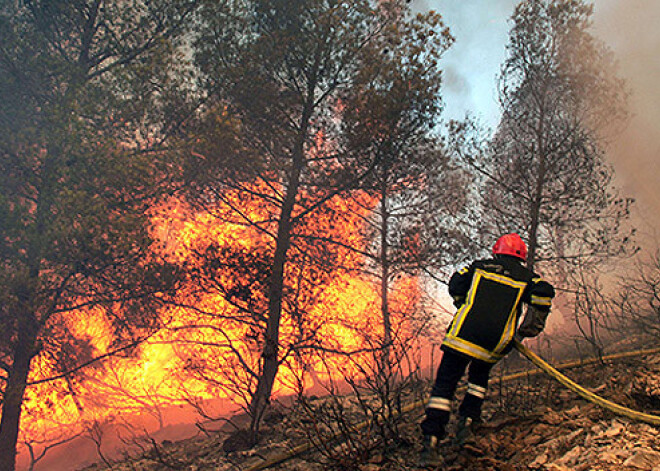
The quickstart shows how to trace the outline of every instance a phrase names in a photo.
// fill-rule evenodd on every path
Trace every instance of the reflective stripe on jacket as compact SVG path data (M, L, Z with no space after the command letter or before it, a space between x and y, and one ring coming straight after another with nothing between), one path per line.
M449 292L459 308L448 330L443 343L443 348L449 348L474 358L493 363L499 360L509 351L509 347L517 328L522 309L522 303L530 304L540 311L547 313L550 309L554 291L551 285L529 270L516 257L498 256L493 259L479 260L455 273L449 281Z

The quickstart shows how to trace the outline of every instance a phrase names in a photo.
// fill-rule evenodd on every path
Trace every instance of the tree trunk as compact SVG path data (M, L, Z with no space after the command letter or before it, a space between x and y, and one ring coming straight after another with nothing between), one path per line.
M280 215L268 295L268 314L262 354L263 366L249 409L251 417L250 430L255 438L258 433L261 420L268 405L279 366L278 352L279 348L279 332L282 310L282 302L286 261L291 239L292 217L296 199L299 189L301 172L304 165L304 145L309 119L304 113L301 133L294 152L292 165L287 188Z
M268 315L262 355L263 365L249 408L251 419L250 431L256 440L261 420L268 405L279 366L279 332L282 310L282 301L287 253L290 246L293 222L292 217L300 185L300 178L306 162L305 157L305 147L316 100L315 93L318 82L318 72L321 64L323 48L318 48L315 54L314 64L311 68L306 88L306 93L291 157L292 159L288 183L280 215L268 295Z
M541 118L537 132L537 144L539 155L538 176L531 203L528 249L527 267L533 272L538 252L538 232L540 224L540 217L543 195L543 189L546 182L547 160L545 148L544 122ZM543 110L540 115L544 116Z
M259 425L268 404L279 366L278 352L279 348L279 331L281 316L284 279L284 272L291 234L291 215L296 192L289 186L280 217L275 251L272 268L268 297L268 317L266 323L265 342L262 353L263 367L250 405L251 421L250 429L254 434L258 433Z
M538 233L541 203L540 196L531 201L531 212L528 247L529 245L527 263L528 268L533 271L537 256L538 240Z
M389 247L388 243L389 215L387 204L387 168L383 173L383 178L381 184L381 226L380 230L381 234L381 251L380 255L381 271L381 311L383 323L383 332L381 360L379 372L384 379L386 379L389 371L389 354L392 341L391 332L391 323L388 300L389 280L389 267L388 251Z
M55 161L50 155L60 155L59 148L50 149L49 157L45 159L41 175L41 182L38 192L35 219L33 228L37 237L31 241L27 251L27 278L15 286L14 293L18 299L16 310L17 327L16 342L13 347L13 357L5 388L2 406L2 416L0 422L0 471L14 471L15 467L17 441L20 428L20 417L32 359L38 354L37 341L40 327L34 309L34 294L39 282L43 244L41 237L46 231L46 219L52 204L52 189L56 186L54 169Z
M27 260L28 278L14 290L19 302L17 309L17 338L13 350L13 358L6 385L2 407L2 417L0 421L0 471L14 471L15 467L17 441L20 428L20 418L22 410L22 405L32 358L37 354L36 343L39 328L37 320L32 311L34 290L39 281L41 258L41 240L33 240L28 249ZM50 189L54 172L52 172L53 159L46 159L43 171L44 175L37 205L34 227L39 236L45 232L45 218L50 206L49 192L43 188Z
M6 385L2 407L2 417L0 421L0 471L15 471L16 450L19 431L21 411L30 367L30 363L34 355L35 329L24 325L19 331L19 335L15 349L13 361Z

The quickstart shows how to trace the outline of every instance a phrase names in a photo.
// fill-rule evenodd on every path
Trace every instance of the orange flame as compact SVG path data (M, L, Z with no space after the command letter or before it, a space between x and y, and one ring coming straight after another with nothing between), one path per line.
M193 278L179 293L179 305L164 309L161 314L167 326L128 355L112 357L102 364L95 364L75 378L64 378L27 388L21 436L32 441L56 440L64 433L73 433L92 421L110 420L118 414L157 414L160 408L181 403L187 398L206 399L224 397L241 403L247 394L235 385L253 387L255 379L250 372L258 371L260 356L259 322L220 290L197 285ZM283 315L280 332L281 352L291 352L295 345L308 344L282 364L274 390L274 394L283 394L298 386L310 387L314 378L325 378L334 367L343 374L354 374L342 352L356 352L370 362L367 351L383 335L379 290L374 283L360 274L364 256L348 247L368 247L361 228L377 201L365 194L353 200L334 199L327 210L309 217L297 228L291 255L297 262L287 264L286 276L300 311L297 315ZM240 218L228 207L211 212L194 210L181 200L172 200L153 211L155 252L192 270L204 270L203 255L211 246L220 254L224 249L235 253L268 255L272 252L275 208L227 192L226 197L245 211ZM84 339L90 357L110 352L111 327L100 311L87 309L67 318L66 327L76 339ZM393 329L406 329L404 317L395 313L406 311L420 297L416 278L403 278L395 287L391 304ZM48 377L54 369L53 361L43 354L35 360L31 380ZM237 273L220 269L204 280L230 287ZM325 252L320 251L314 238L321 234L340 242ZM332 257L333 268L321 267L313 257ZM253 292L248 296L251 302L264 303L264 293ZM314 341L303 338L305 332L316 332ZM255 192L266 192L269 188L255 188Z

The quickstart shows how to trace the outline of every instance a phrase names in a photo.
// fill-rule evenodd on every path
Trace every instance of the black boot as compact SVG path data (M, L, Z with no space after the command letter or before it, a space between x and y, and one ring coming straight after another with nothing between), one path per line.
M455 443L460 446L464 445L464 444L474 436L477 429L482 422L482 420L464 416L460 416L457 426L455 439Z
M439 438L433 435L425 435L423 438L423 448L420 454L419 461L419 467L436 468L443 465L443 459L440 453L439 446Z

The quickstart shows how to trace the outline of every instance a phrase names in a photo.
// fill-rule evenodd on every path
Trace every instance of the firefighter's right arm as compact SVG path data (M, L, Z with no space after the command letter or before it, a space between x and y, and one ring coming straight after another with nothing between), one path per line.
M534 337L540 334L545 327L546 321L550 311L552 300L555 294L554 289L549 283L539 278L535 278L532 282L529 292L529 298L526 300L529 305L525 317L518 330L518 335L522 337Z

